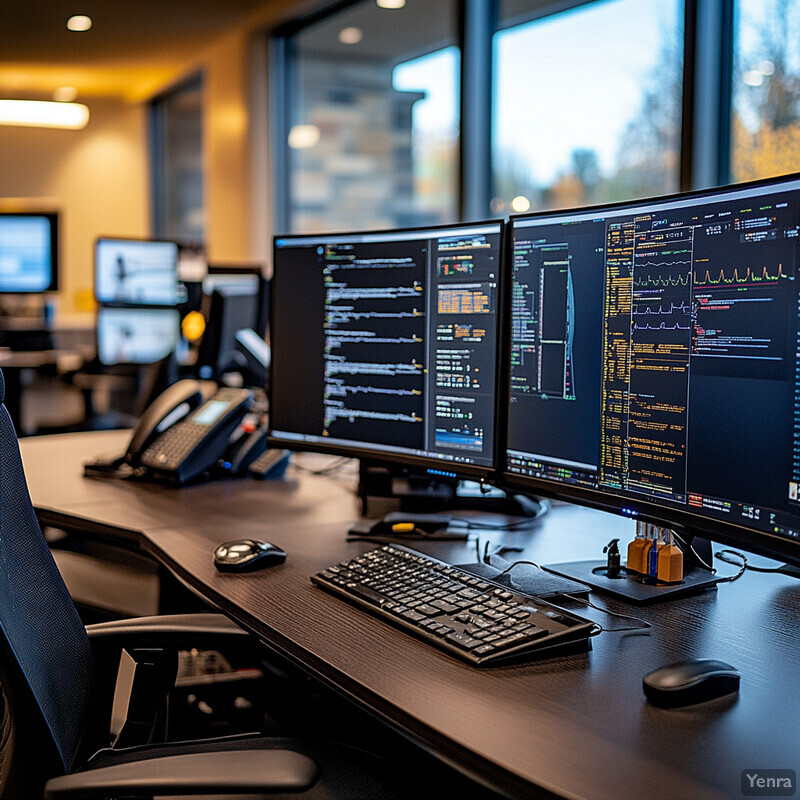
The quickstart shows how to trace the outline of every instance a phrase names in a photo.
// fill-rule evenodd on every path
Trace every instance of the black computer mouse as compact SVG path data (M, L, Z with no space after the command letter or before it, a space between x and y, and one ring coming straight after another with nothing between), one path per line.
M701 702L733 692L738 691L740 683L740 672L725 662L707 658L678 662L661 667L645 675L643 679L643 690L648 700L654 704L663 707L676 707Z
M238 572L273 566L285 562L287 555L285 551L273 544L253 539L242 539L222 543L214 550L214 565L218 570L226 572Z

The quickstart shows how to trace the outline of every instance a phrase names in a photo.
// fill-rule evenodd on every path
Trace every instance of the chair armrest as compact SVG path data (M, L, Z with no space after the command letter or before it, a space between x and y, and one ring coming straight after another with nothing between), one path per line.
M150 759L105 767L58 777L47 782L44 794L46 800L68 800L72 798L104 798L109 796L148 797L158 795L213 794L253 794L267 792L297 792L309 788L318 777L318 766L309 757L290 750L240 750L233 751L184 754Z
M158 725L164 702L174 684L178 663L178 651L196 649L223 650L228 657L234 654L252 656L259 644L256 639L223 615L214 613L199 613L140 617L88 625L86 629L94 655L96 679L94 697L94 711L86 733L86 747L107 746L110 726L118 746L146 743L150 739ZM120 660L123 651L128 653L129 658Z
M178 649L197 647L230 645L247 642L251 637L248 633L222 614L210 613L196 613L133 618L87 625L86 630L93 648L102 647L153 647L160 646Z

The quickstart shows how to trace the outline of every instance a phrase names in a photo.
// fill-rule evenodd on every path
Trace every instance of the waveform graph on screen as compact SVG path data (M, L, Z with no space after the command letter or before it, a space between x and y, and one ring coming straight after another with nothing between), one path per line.
M739 370L755 371L764 376L781 374L786 344L785 327L786 315L791 313L794 278L781 262L773 267L714 268L699 264L695 271L696 278L693 291L694 319L692 354L694 358L736 360Z
M770 268L766 266L753 268L749 266L728 268L721 268L717 271L709 267L694 270L694 287L756 286L775 286L783 280L791 280L792 276L786 273L782 263Z

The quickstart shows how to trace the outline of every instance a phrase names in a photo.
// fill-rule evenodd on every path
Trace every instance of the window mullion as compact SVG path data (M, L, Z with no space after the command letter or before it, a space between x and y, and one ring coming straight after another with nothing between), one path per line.
M693 94L691 141L684 140L684 147L691 147L690 186L682 186L683 189L708 187L727 183L729 179L731 90L733 39L733 0L694 0L688 5L696 5L695 14L687 16L686 25L695 24Z
M463 0L459 4L461 39L461 85L460 96L461 108L460 131L460 219L483 219L489 216L489 203L492 196L492 162L491 155L493 58L492 43L498 12L498 0Z

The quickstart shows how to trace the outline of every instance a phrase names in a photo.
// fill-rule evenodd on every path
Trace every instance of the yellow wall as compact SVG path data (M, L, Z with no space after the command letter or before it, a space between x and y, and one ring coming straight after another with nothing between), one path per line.
M245 31L227 37L209 51L204 63L205 80L204 163L207 249L210 260L216 262L245 262L263 260L265 253L260 251L254 239L253 196L256 185L265 188L266 175L257 173L251 158L251 140L255 134L250 106L251 82L251 39ZM267 136L264 130L262 144L267 148ZM262 84L266 92L266 73Z
M90 98L81 98L91 109L91 121L83 131L44 130L31 128L0 127L0 208L8 207L8 198L21 198L28 207L57 207L62 213L62 286L57 303L61 318L80 314L92 289L92 246L98 235L141 236L150 235L150 213L146 103ZM293 13L317 4L295 0L269 0L240 31L226 35L187 64L184 77L201 68L205 81L204 108L204 157L207 246L209 259L220 263L253 262L266 263L269 238L269 211L266 29Z
M57 301L59 313L68 316L86 309L86 296L92 289L93 241L99 235L143 236L149 233L149 210L145 118L143 107L107 100L91 102L91 120L83 131L56 130L0 126L0 199L0 208L12 210L17 207L40 209L55 208L61 212L61 287Z

